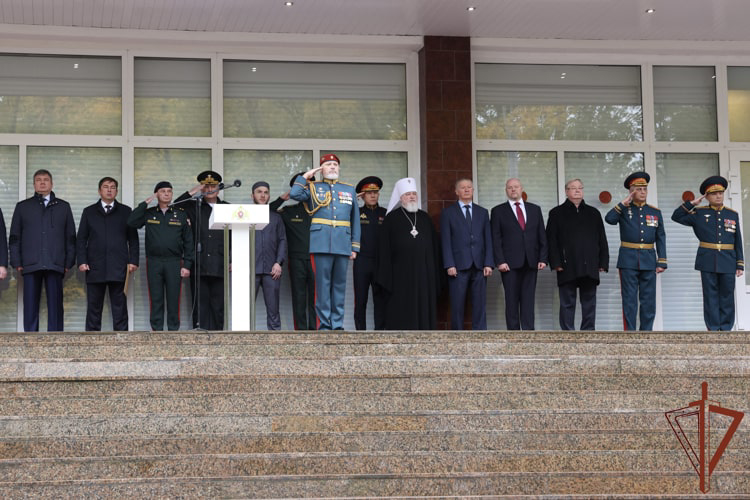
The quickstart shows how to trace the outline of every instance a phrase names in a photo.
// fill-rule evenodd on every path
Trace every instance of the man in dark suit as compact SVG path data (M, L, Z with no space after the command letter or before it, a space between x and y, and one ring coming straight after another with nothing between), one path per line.
M23 277L24 331L39 331L39 304L43 285L47 299L48 331L62 331L64 326L63 285L63 278L66 272L75 265L76 233L71 207L67 202L54 196L52 175L48 170L40 169L34 173L33 180L35 193L32 197L17 203L12 219L9 239L10 263Z
M523 189L520 179L512 178L506 182L506 193L508 201L494 207L491 212L491 224L495 264L500 272L505 293L505 313L507 330L535 330L535 292L538 272L547 266L548 250L547 241L541 209L538 205L524 202L522 195Z
M572 179L565 184L566 201L550 211L546 229L549 248L549 265L557 273L560 307L559 317L560 325L563 330L573 330L576 305L576 294L579 289L582 314L580 330L595 330L596 306L596 291L600 281L599 274L608 271L609 259L608 244L601 215L596 208L585 203L583 196L583 182L579 179Z
M86 331L100 331L105 294L109 290L113 327L114 331L128 331L127 301L124 289L127 274L136 270L139 264L139 240L137 230L127 225L127 220L131 212L131 208L116 201L118 190L118 182L114 178L104 177L99 182L100 200L84 209L79 226L77 240L77 254L79 270L86 273L87 297Z
M468 290L471 289L472 317L472 330L486 330L486 278L491 275L493 266L493 256L489 214L487 210L473 202L473 182L469 179L459 179L454 186L458 201L444 209L441 215L441 236L443 263L449 277L449 291L451 307L451 329L458 330L463 329L464 309Z

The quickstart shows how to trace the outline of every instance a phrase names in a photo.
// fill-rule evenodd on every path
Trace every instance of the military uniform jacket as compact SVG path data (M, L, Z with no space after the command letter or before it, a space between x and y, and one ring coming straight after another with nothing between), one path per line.
M128 264L139 265L139 237L136 229L127 225L127 221L131 212L131 208L114 200L110 213L106 214L100 200L83 210L79 226L77 240L77 252L78 264L88 264L90 269L86 274L86 283L124 282Z
M285 227L288 253L290 258L302 258L309 259L309 249L311 217L306 211L302 203L285 206L279 210L284 200L278 197L270 206L271 211L278 212L282 219Z
M170 207L163 213L157 205L148 209L146 202L141 202L133 211L128 220L128 225L135 228L146 226L145 248L147 257L174 258L181 258L183 262L182 267L190 269L194 261L194 248L193 237L187 214L180 208Z
M373 210L365 206L360 210L361 239L360 252L359 257L363 257L376 258L377 248L377 237L379 230L382 225L386 215L386 209L377 205Z
M290 192L290 197L304 204L308 212L312 215L310 231L310 254L318 253L342 255L348 256L353 252L360 252L360 234L361 230L356 192L352 185L336 181L326 180L314 182L307 182L301 174L295 180Z
M200 261L200 272L201 276L224 277L224 231L220 229L209 230L209 220L213 210L210 204L203 199L200 201L201 205L200 238L201 248L200 256L196 254ZM198 224L195 202L180 203L180 207L186 212L191 221L191 227L193 231L193 239L195 243L196 235ZM179 196L175 202L180 202L191 197L188 191ZM217 200L217 204L228 204L222 200Z
M66 201L55 197L54 192L51 192L49 202L45 208L43 197L38 194L17 203L12 219L9 240L11 266L15 268L23 266L23 274L43 270L51 270L63 273L67 269L71 269L75 264L76 240L76 232L71 207Z
M744 259L739 217L737 212L725 206L715 209L709 206L694 207L691 202L687 201L675 210L672 216L672 220L680 224L692 227L695 234L700 242L695 263L695 270L717 273L729 273L733 274L738 270L744 270Z
M605 221L611 225L619 224L621 245L619 251L617 267L621 269L654 270L658 267L667 269L666 242L663 218L660 209L644 203L640 206L632 202L629 207L619 203L605 215Z

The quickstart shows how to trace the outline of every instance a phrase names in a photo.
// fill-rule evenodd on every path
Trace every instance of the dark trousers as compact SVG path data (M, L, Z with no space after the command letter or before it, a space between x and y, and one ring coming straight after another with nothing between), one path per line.
M63 288L62 282L64 273L49 270L30 272L23 275L24 289L23 293L24 309L24 331L39 331L39 310L42 287L44 286L46 295L48 322L47 331L63 331L64 327Z
M268 330L280 330L281 325L279 309L280 289L281 279L274 280L270 274L256 274L255 281L255 299L262 287L267 316L267 326ZM252 322L256 319L252 317Z
M535 330L535 292L538 272L536 268L523 267L516 269L511 269L501 274L505 295L505 310L506 326L508 330Z
M578 278L577 280L559 285L559 292L560 308L559 317L560 325L562 330L575 330L574 323L576 304L576 293L578 289L579 291L582 313L582 318L580 330L595 330L596 304L596 298L597 282L589 278Z
M449 292L451 308L450 318L451 318L451 330L459 330L463 329L464 315L467 292L470 292L471 303L472 307L472 330L486 330L486 279L483 274L483 270L473 266L465 270L458 270L456 277L448 277L449 283Z
M734 293L735 285L735 274L723 273L714 273L701 271L701 279L703 291L704 320L709 331L730 331L734 325L735 315Z
M128 331L128 320L127 299L124 293L124 282L116 281L111 282L93 283L87 283L87 306L86 321L85 325L86 331L101 331L101 326L104 301L107 290L109 290L110 304L114 331Z
M315 282L314 275L309 255L302 258L294 256L290 256L288 265L291 288L292 304L295 330L316 330L315 298Z
M354 260L353 269L353 276L355 307L354 312L355 328L358 330L366 330L366 313L370 286L372 288L373 299L374 307L374 330L385 330L385 314L386 296L379 287L375 285L375 259L371 257L365 257L359 256Z
M209 330L224 330L224 281L223 277L210 276L200 276L200 304L197 303L197 299L196 288L198 280L191 273L190 281L192 296L192 313L193 327Z
M624 330L636 330L636 319L640 301L640 331L652 331L656 310L656 274L655 270L620 269L621 292L622 300Z
M181 262L180 258L168 258L148 257L147 262L147 275L150 304L150 323L152 330L159 331L164 329L164 319L165 299L166 295L167 325L169 331L180 330L180 318L179 314L180 304L181 278L180 274Z

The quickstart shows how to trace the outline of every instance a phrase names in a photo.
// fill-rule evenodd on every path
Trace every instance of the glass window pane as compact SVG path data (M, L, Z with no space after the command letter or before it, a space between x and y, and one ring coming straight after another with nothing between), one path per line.
M476 187L478 203L490 211L498 204L506 202L505 183L509 178L515 177L520 179L529 202L540 206L546 223L548 213L557 203L557 156L555 152L500 152L478 151L477 156L477 178ZM535 307L535 327L541 330L558 329L558 311L552 307L556 300L556 278L550 271L538 272ZM506 329L504 312L505 308L504 293L500 274L496 271L488 281L487 294L487 320L489 329Z
M289 190L289 181L293 174L310 169L313 164L317 166L317 161L313 162L312 151L273 151L227 150L224 154L224 178L230 181L237 178L242 180L243 188L225 191L224 199L232 203L242 203L251 202L252 198L250 188L255 181L264 180L270 184L271 202ZM363 178L369 175L377 175L384 181L379 200L381 206L387 206L394 185L397 180L407 175L407 152L385 152L322 151L321 154L333 152L341 159L340 180L355 186ZM288 275L282 279L280 312L283 330L294 330ZM345 303L344 329L354 329L354 303L352 275L352 265L348 270L347 296ZM256 329L266 330L266 314L263 300L259 297L256 303ZM368 327L373 325L373 303L371 297L368 301L367 320ZM288 266L283 266L283 273L288 274ZM286 204L297 203L288 200Z
M246 61L225 61L224 66L224 137L276 138L320 138L405 140L407 135L406 122L406 109L405 64L358 64Z
M728 67L728 106L729 118L730 140L737 142L746 142L750 141L750 67Z
M0 60L0 133L72 134L117 135L121 133L121 58L58 56L43 56L1 55Z
M205 137L211 135L211 101L210 60L183 60L136 58L134 63L135 79L135 136L178 136Z
M175 200L180 194L197 184L196 175L202 171L211 169L211 151L194 149L164 149L136 148L134 152L135 206L152 195L155 186L159 181L167 180L172 183ZM131 290L135 290L134 303L134 330L150 331L150 307L146 271L147 261L145 251L145 232L143 228L139 230L141 265L135 273ZM192 306L189 279L183 279L180 304L180 330L188 330L192 328ZM165 329L166 327L166 310L165 312Z
M522 64L475 64L476 135L478 139L579 140L606 140L629 141L642 140L642 117L640 71L638 66L527 65Z
M584 185L584 201L600 211L602 217L628 194L623 187L624 179L633 172L644 170L643 153L593 153L571 152L565 154L565 163L566 181L577 178L581 179ZM620 284L616 266L618 249L620 245L619 227L604 223L608 243L610 256L608 273L600 273L600 284L597 291L596 330L623 330ZM580 325L580 303L576 311L576 326ZM556 310L560 304L555 304Z
M715 71L714 67L690 67L658 66L653 68L655 127L657 141L718 141L716 107Z
M29 147L27 153L26 198L34 195L33 176L35 171L42 168L50 171L53 177L53 190L56 196L68 202L71 206L77 231L83 209L98 200L98 180L108 175L121 181L121 150L116 148ZM64 281L64 329L70 331L80 331L85 330L86 299L85 274L78 271L76 266L75 271L67 272ZM46 300L43 292L40 307L40 329L45 331L47 323ZM111 315L107 299L105 303L102 325L103 330L112 329Z
M691 228L676 223L671 220L671 214L682 202L683 192L692 192L695 198L700 197L699 188L700 184L705 178L719 173L719 154L684 154L656 153L657 178L659 190L658 201L665 218L665 228L667 239L668 270L661 275L663 324L665 330L705 330L703 311L700 273L694 269L695 259L699 242Z
M19 150L17 146L0 146L0 205L6 228L6 238L10 228L13 213L19 194L18 174L19 170ZM8 276L5 280L0 281L0 332L18 332L17 311L18 302L17 297L17 277L15 272L9 269Z

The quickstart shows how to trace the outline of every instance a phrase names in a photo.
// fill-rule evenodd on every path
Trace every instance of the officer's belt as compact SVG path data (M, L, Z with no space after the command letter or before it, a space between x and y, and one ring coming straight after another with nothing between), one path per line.
M735 248L733 244L718 244L714 243L700 242L699 246L702 248L706 248L716 250L734 250L734 247Z
M654 247L654 243L637 243L625 242L621 242L621 246L626 248L639 249L653 249Z
M311 223L314 224L320 224L333 226L350 227L351 225L350 221L338 220L332 220L320 218L312 218Z

